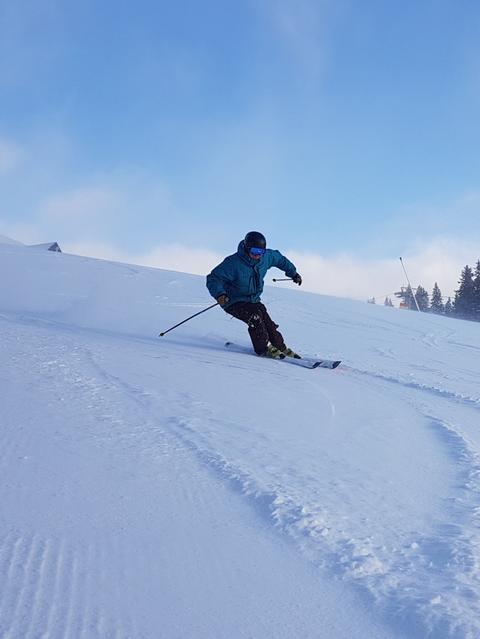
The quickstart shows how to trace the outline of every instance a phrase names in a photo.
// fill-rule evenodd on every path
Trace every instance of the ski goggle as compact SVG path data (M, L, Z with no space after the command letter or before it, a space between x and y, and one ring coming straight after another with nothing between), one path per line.
M265 254L266 250L265 248L251 247L249 249L249 254L255 256L261 256Z

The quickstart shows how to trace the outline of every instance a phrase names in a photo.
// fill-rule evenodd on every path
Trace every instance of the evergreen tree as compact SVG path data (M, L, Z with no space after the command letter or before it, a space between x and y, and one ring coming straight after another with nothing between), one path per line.
M455 293L455 300L454 304L455 308L455 315L465 319L472 319L474 314L474 301L475 303L473 274L472 270L467 264L462 271L459 283L460 284L459 288Z
M441 290L438 286L437 282L435 282L431 297L430 312L438 314L445 314L445 307L442 300Z
M417 310L417 306L416 305L415 300L412 289L411 290L410 284L406 289L404 299L408 309L411 310Z
M450 297L449 296L445 305L445 315L448 316L452 316L454 313L454 307Z
M424 312L428 311L429 305L429 298L428 293L420 284L416 290L416 294L415 294L418 305L420 311Z
M480 321L480 260L477 260L473 282L474 286L474 296L473 315L473 319Z

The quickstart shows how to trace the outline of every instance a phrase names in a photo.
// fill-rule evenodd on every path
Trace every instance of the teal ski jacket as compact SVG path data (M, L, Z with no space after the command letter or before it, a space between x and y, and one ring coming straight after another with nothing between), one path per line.
M216 299L223 294L227 295L229 300L223 308L227 308L238 302L259 302L263 291L265 275L270 267L275 267L283 271L287 277L294 277L297 272L295 265L291 262L277 250L267 249L265 254L258 260L251 259L245 251L244 241L242 240L239 245L236 253L225 258L222 263L215 267L206 278L206 285L211 295Z

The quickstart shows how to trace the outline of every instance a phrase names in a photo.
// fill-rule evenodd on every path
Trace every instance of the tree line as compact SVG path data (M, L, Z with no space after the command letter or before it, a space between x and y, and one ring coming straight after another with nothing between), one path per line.
M435 282L431 295L421 285L417 287L414 298L413 292L410 286L395 294L402 299L401 306L412 310L417 310L416 300L420 311L427 312L480 322L480 258L473 269L467 265L462 269L459 281L459 287L455 292L453 301L450 296L445 303L437 282ZM387 297L384 304L388 306L393 305L391 299Z

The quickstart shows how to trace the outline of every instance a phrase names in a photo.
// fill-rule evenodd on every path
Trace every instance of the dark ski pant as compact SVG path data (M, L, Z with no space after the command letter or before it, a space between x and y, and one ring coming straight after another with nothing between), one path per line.
M231 315L245 322L248 326L248 330L255 352L260 355L266 352L268 342L282 351L286 348L283 337L278 330L278 325L274 323L269 315L265 306L259 302L255 303L249 302L238 302L225 309Z

